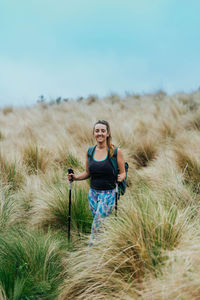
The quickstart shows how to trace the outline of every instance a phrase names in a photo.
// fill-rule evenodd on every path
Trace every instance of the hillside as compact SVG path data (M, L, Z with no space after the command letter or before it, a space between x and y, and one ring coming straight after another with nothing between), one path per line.
M200 238L199 233L200 209L199 205L200 197L200 90L188 94L180 93L170 96L161 91L154 94L142 95L128 95L122 99L116 94L103 99L95 97L81 98L77 101L70 100L51 103L42 102L30 107L5 107L0 110L0 175L1 187L0 212L0 299L78 299L95 300L119 299L123 300L138 299L149 300L200 299L200 283L199 256ZM110 123L113 143L120 147L129 166L127 194L120 198L118 217L112 216L106 220L98 239L92 248L88 248L88 241L92 220L87 198L90 181L74 182L72 188L72 229L71 243L67 241L68 218L68 193L67 168L71 167L78 173L84 170L87 148L95 143L92 133L93 125L98 119L105 119Z

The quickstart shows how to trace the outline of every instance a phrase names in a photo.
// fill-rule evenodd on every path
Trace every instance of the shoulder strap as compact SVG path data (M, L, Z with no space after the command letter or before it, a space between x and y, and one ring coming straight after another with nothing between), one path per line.
M118 173L117 156L117 152L118 148L116 146L114 152L114 153L112 157L110 155L110 151L109 153L109 157L112 164L114 171L116 177Z
M117 159L117 155L118 147L115 147L115 148L114 152L113 157Z
M91 158L96 147L96 145L94 146L92 146L88 148L88 158Z

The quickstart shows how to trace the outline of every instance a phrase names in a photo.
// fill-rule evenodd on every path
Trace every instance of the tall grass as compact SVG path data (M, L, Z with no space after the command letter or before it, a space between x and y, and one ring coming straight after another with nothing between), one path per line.
M32 216L32 223L36 226L44 228L51 227L49 228L59 229L64 231L68 230L69 201L69 191L67 179L65 183L60 181L53 186L48 185L44 186L43 191L40 191L39 194L33 203ZM73 184L72 191L71 202L72 200L71 215L71 220L72 230L74 230L75 234L87 233L90 232L92 221L92 216L89 208L88 199L88 189L83 186L77 186Z
M3 108L2 111L5 116L6 116L11 113L13 112L13 107L11 106L7 106Z
M198 233L200 200L199 185L199 150L200 146L199 121L200 91L187 94L181 93L171 96L159 91L155 94L136 95L128 94L123 99L116 95L100 99L92 97L78 101L59 101L59 105L39 104L33 107L5 109L0 111L1 116L0 121L1 130L0 141L1 148L0 165L1 194L0 201L0 299L89 299L96 300L119 299L123 300L142 299L189 299L194 300L199 299L199 261L198 257L199 237ZM110 122L114 144L121 148L125 159L129 164L128 180L129 186L125 195L119 201L118 217L110 216L103 224L93 247L85 247L90 233L92 218L87 200L88 181L73 183L72 199L71 236L72 243L67 243L69 188L68 190L67 168L72 167L77 173L84 169L87 148L95 143L92 132L92 125L99 119L105 119ZM70 249L70 254L66 254L65 248ZM36 232L29 231L33 227Z
M4 140L5 138L4 133L3 135L2 131L0 131L0 141Z
M55 161L63 168L67 170L67 168L74 168L83 170L84 168L82 164L75 154L70 151L66 149L64 149L60 147L58 152L58 157L56 157Z
M148 281L144 282L143 288L140 299L147 300L152 299L157 300L164 299L162 300L187 299L192 299L197 300L200 296L200 285L199 260L199 238L197 235L197 228L193 223L191 227L193 229L189 231L190 236L186 236L181 248L177 249L169 254L169 258L165 266L162 271L162 276L156 277L152 277L148 278Z
M198 160L193 156L189 153L186 152L182 149L175 148L175 152L177 156L177 162L183 173L184 174L185 182L189 184L191 182L195 191L198 192L200 191L200 165Z
M200 129L200 111L198 107L196 112L195 110L195 113L188 113L183 121L183 125L186 130L194 130L199 131Z
M177 206L177 208L181 210L189 207L193 210L198 210L199 204L198 196L195 192L190 184L185 184L185 179L184 175L174 162L173 152L168 153L160 154L154 162L148 168L144 168L134 173L131 187L132 193L137 195L139 189L141 184L146 185L149 189L149 193L151 193L153 197L159 197L160 201L163 201L171 204Z
M157 153L157 149L156 142L151 138L152 139L146 138L148 139L141 139L139 143L135 145L132 156L134 161L135 166L138 168L140 168L148 166L149 163L156 158Z
M173 250L180 242L186 230L189 219L187 212L179 212L176 206L165 205L157 199L153 199L148 193L148 191L142 192L137 199L128 199L122 206L117 219L114 217L107 221L93 248L78 252L74 256L70 257L71 265L68 271L70 275L71 279L66 282L67 286L60 299L125 299L127 293L135 293L139 282L150 272L158 276L159 272L161 272L162 266L167 260L166 250Z
M191 185L196 193L199 193L200 168L199 159L199 150L200 140L199 135L196 131L191 131L183 135L183 134L177 139L175 145L173 146L173 150L175 154L175 161L184 176L185 183Z
M28 145L24 147L23 152L23 161L27 168L29 176L31 174L38 174L39 171L44 172L45 172L49 163L50 159L50 155L48 151L44 148L40 147L36 144L29 143Z
M19 202L15 199L14 195L10 193L9 189L5 187L0 189L0 232L5 232L10 228L15 226L22 221L22 214L23 216L22 208Z
M10 188L8 189L15 191L19 189L23 184L24 180L23 176L18 167L16 161L9 161L5 158L5 154L4 156L0 155L0 183L2 186L6 186Z
M18 300L19 299L55 299L58 294L59 287L62 281L62 276L61 276L63 269L61 261L62 248L60 242L49 234L45 235L40 232L28 232L21 230L13 230L4 234L0 234L0 280L1 292L5 294L8 299Z

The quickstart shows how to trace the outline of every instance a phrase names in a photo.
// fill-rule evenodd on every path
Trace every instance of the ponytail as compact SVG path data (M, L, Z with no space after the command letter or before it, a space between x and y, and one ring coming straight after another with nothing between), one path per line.
M112 143L112 139L111 134L107 137L107 143L109 150L111 158L113 156L115 147Z

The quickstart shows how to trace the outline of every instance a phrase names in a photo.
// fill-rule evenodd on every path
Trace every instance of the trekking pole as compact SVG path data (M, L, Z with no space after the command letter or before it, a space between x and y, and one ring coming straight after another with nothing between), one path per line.
M116 193L115 197L116 195L115 202L115 216L117 216L117 208L119 207L117 207L119 196L119 190L118 183L116 180ZM119 168L118 170L118 175L119 173Z
M71 196L72 184L73 180L69 180L69 207L68 222L68 243L70 240L70 235L71 219ZM73 169L69 168L68 169L68 174L74 174L74 173Z
M117 216L117 204L119 191L118 187L118 183L116 183L116 193L115 197L116 195L115 202L115 216Z

